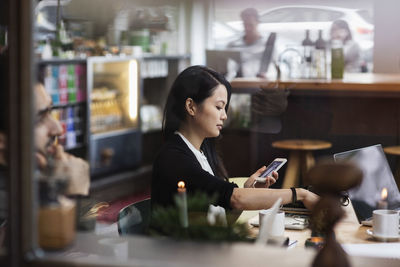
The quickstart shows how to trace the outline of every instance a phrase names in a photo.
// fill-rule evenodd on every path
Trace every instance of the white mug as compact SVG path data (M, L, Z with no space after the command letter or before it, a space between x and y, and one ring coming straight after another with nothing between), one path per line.
M278 211L273 221L271 226L269 226L268 234L272 237L277 237L284 236L285 222L285 213L282 211ZM259 222L260 228L261 230L261 225L263 221L264 216L269 214L271 212L271 208L266 210L260 210L259 213Z
M399 235L399 214L397 211L391 210L379 209L381 210L374 210L373 213L373 234L377 236L386 237L398 237Z
M108 256L115 257L119 259L125 260L128 259L128 241L124 239L111 237L112 238L104 238L99 240L98 242L101 246L100 247L100 252L105 255Z

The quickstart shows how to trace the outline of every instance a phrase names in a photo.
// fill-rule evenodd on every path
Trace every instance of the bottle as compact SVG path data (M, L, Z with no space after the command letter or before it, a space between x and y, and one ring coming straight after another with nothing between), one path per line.
M326 53L326 43L325 41L322 37L322 30L318 30L318 38L315 43L315 77L319 79L323 79L327 78L327 74Z
M53 54L52 48L51 47L50 40L48 39L46 39L46 43L43 48L42 54L41 56L43 60L51 59Z
M77 92L76 94L75 77L75 65L71 64L69 64L67 68L67 83L68 99L68 103L74 103L76 102L76 98Z
M343 43L339 40L333 40L332 42L331 55L331 75L332 79L341 79L343 78L344 68L344 62Z
M305 38L302 42L302 44L304 51L304 59L305 65L304 74L304 78L311 78L312 68L312 56L314 47L314 43L311 41L310 36L310 30L307 29L305 33Z
M52 56L55 57L60 57L62 52L62 49L60 35L60 23L57 23L57 26L55 34L55 38L52 43Z

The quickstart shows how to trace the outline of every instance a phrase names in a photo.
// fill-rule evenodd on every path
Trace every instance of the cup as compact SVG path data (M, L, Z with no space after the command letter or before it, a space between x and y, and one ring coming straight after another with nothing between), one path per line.
M399 235L399 214L397 211L391 210L381 209L379 210L374 210L373 213L373 233L375 236L386 237L398 237Z
M278 211L275 216L276 217L272 220L272 224L269 226L268 234L272 237L279 237L284 236L285 222L285 213L282 211ZM268 209L264 210L260 210L259 215L259 219L260 229L261 229L264 217L269 215L271 211L271 209Z
M104 238L99 240L98 242L100 245L100 253L105 256L108 256L115 257L121 260L125 260L128 259L128 241L124 239L117 237L116 238L112 237L113 238Z

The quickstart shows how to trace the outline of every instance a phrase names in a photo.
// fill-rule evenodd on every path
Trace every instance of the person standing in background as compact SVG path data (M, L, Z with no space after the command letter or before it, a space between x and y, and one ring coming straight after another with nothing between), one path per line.
M338 40L342 42L343 46L344 61L345 67L345 72L361 72L361 65L360 46L353 40L351 31L348 24L345 20L337 20L332 23L330 32L331 42Z
M248 8L243 10L240 14L241 19L243 23L244 33L240 38L231 42L227 45L227 48L242 51L241 55L242 61L239 68L237 76L249 77L264 76L264 73L259 73L260 67L261 62L266 45L267 40L266 36L262 36L258 29L259 21L259 15L256 9L252 8Z

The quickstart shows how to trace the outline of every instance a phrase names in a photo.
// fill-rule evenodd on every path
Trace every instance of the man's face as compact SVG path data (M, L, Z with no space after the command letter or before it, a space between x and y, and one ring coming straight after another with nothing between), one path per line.
M54 143L55 137L61 135L63 132L62 126L60 124L51 114L51 104L52 104L50 96L46 92L44 87L40 83L34 87L35 101L35 140L35 147L38 152L45 156L48 153L51 146Z
M252 16L245 16L247 17L243 17L242 20L246 36L248 34L254 34L256 31L257 33L258 23L257 18L256 18Z

